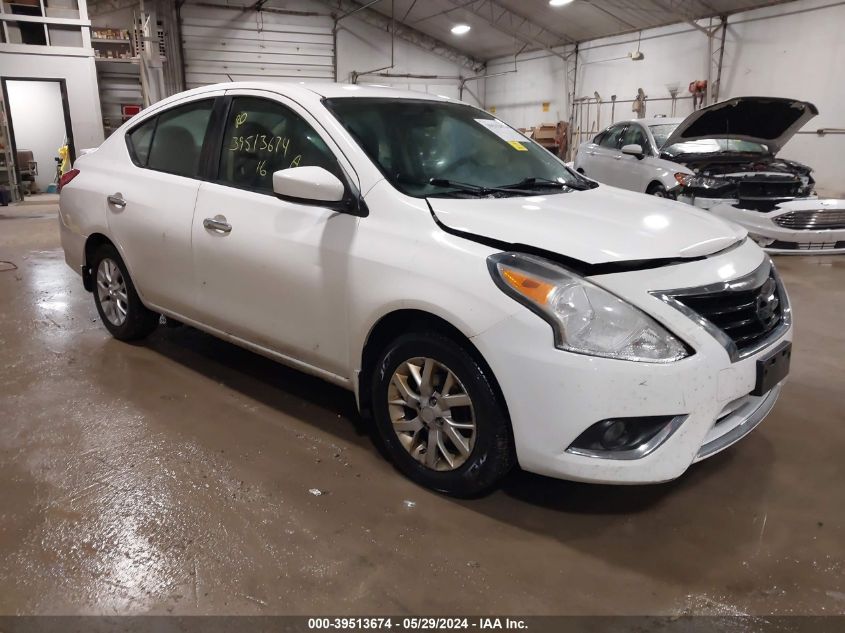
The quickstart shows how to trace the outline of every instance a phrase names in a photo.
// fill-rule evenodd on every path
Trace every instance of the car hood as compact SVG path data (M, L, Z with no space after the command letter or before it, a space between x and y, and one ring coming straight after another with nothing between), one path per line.
M745 237L746 231L737 225L729 224L707 213L677 202L606 186L600 186L591 190L522 197L468 199L428 198L429 203L438 221L448 229L517 246L526 246L550 252L588 264L599 264L661 259L695 258L715 253L736 243Z
M819 112L812 103L783 98L767 97L739 97L703 108L694 112L681 122L663 144L664 148L682 142L706 139L730 139L750 141L766 145L772 154L777 154L799 129Z

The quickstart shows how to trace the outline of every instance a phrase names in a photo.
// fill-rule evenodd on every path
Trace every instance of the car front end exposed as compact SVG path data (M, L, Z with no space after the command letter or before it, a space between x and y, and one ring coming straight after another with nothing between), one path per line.
M784 144L818 111L812 104L789 99L747 97L734 99L695 112L679 124L662 127L673 130L663 139L661 157L675 162L691 173L676 173L678 185L673 191L677 200L707 210L747 228L752 239L771 252L780 254L845 253L845 200L817 199L811 166L777 157Z
M495 257L490 268L502 290L524 304L544 301L552 306L517 314L472 339L491 364L506 395L518 393L518 398L508 397L515 432L517 454L522 468L551 476L591 482L636 484L666 481L680 476L690 465L717 453L752 431L775 405L788 368L791 336L791 315L788 298L771 262L750 240L707 258L676 265L599 275L572 283L572 274L553 280L554 264L521 266L509 255ZM602 290L595 302L584 289L591 286ZM572 337L591 349L573 349ZM620 309L615 300L629 307Z

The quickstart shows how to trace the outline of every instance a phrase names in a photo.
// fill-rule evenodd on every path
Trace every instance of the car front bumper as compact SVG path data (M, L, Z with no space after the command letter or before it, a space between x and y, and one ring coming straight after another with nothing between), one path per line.
M771 409L780 392L782 382L760 397L750 395L756 385L757 361L793 335L790 327L779 339L751 356L732 362L726 349L697 323L648 293L665 288L696 287L718 280L736 278L758 267L765 255L750 242L723 255L676 266L596 277L592 280L648 312L696 350L693 355L673 363L639 363L570 353L555 348L551 328L544 320L525 309L472 339L489 363L504 393L512 423L518 461L525 470L559 478L589 482L627 484L657 483L677 478L693 463L723 450L752 430ZM590 456L566 451L584 430L604 419L642 416L672 416L683 420L664 442L642 457L624 459Z
M822 211L820 212L845 211L845 200L812 198L798 199L782 203L773 211L763 212L735 207L737 200L679 196L678 200L712 212L747 229L751 237L772 254L790 254L795 255L818 254L845 254L845 229L813 229L797 230L780 226L775 222L775 218L793 212Z

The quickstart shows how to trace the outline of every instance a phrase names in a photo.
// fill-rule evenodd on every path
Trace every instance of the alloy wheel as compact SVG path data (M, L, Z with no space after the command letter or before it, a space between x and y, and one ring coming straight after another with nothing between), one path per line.
M105 258L100 261L97 271L96 278L98 298L104 315L113 326L119 327L125 322L128 312L128 295L125 281L118 265L113 259Z
M405 450L416 460L428 468L438 471L452 471L464 464L472 452L475 442L477 430L473 405L470 396L457 376L443 363L427 357L417 357L408 360L398 366L391 379L387 395L390 417L394 431Z

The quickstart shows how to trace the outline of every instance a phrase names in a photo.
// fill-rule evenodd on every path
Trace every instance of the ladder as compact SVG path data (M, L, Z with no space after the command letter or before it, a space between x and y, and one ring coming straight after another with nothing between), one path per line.
M7 191L12 203L21 200L21 194L18 183L15 161L12 149L10 127L9 129L7 110L3 98L2 92L0 92L0 189Z

